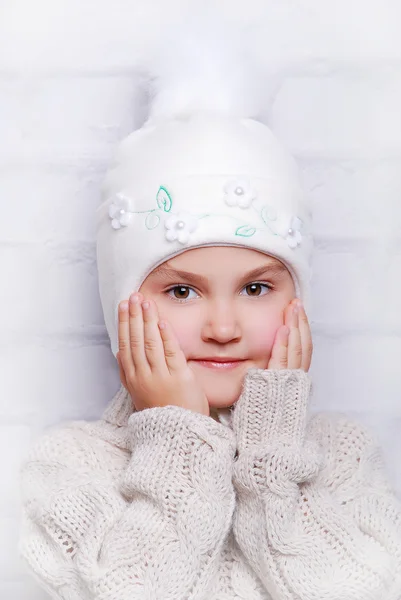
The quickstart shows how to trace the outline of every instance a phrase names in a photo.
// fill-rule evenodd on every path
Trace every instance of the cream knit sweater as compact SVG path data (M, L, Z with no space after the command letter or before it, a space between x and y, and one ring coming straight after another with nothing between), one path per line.
M232 418L218 421L183 408L169 406L133 412L130 396L122 386L98 422L73 422L50 430L37 441L21 469L23 511L19 541L20 552L34 576L53 599L70 600L401 600L401 506L387 482L379 447L366 429L342 416L321 413L309 419L307 413L311 388L310 376L302 370L250 370L246 375L243 391L232 412Z

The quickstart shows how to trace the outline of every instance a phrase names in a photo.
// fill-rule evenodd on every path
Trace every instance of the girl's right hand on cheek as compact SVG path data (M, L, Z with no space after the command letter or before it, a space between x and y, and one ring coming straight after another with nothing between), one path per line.
M285 324L278 328L271 354L268 369L303 369L306 373L309 369L311 364L313 348L312 337L309 322L305 311L300 300L297 298L289 304L284 313Z
M145 301L140 293L131 294L130 300L119 303L119 323L118 327L119 345L118 360L121 382L130 394L136 410L171 405L179 406L209 416L209 405L205 394L188 365L183 352L168 322L159 323L157 306L152 300Z

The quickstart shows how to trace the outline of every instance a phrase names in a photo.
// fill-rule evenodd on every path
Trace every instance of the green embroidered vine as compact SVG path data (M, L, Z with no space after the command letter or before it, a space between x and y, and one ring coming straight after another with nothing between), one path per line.
M145 223L146 228L149 230L155 229L160 223L160 219L159 210L167 213L171 211L172 206L173 202L171 197L168 191L164 186L160 186L160 187L156 196L156 200L158 208L150 209L146 211L129 211L133 214L146 214Z
M161 185L156 195L157 208L150 209L146 211L128 211L134 214L146 214L145 225L148 230L152 230L159 226L161 219L160 212L170 213L173 205L173 201L171 196L165 186ZM200 219L211 217L221 217L225 219L229 218L242 224L235 229L235 235L239 237L252 237L258 231L263 231L263 229L243 222L243 220L233 216L225 214L211 213L207 213L202 215L190 215ZM252 205L249 208L253 209L264 224L268 227L270 232L274 235L279 235L271 229L270 222L277 219L277 213L275 209L267 205L263 206L260 212Z

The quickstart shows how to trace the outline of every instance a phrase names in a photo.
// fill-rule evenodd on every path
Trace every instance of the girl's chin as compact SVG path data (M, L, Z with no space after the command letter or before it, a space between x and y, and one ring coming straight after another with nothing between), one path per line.
M245 373L239 374L239 372L235 378L233 374L224 373L219 373L207 376L199 376L198 380L201 384L204 390L211 408L226 408L232 406L238 399L241 393Z
M218 398L214 397L210 398L207 396L209 404L210 409L212 410L216 410L228 408L233 406L237 401L239 396L235 397L232 399L227 398L227 396L223 398Z
M241 393L243 384L246 374L250 368L263 368L249 360L246 360L231 368L211 368L195 361L190 361L190 365L193 369L206 394L210 407L214 409L227 408L236 403Z

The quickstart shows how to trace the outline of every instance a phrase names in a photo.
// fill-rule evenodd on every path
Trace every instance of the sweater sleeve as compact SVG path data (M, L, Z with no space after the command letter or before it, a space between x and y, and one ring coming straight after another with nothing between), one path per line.
M123 450L96 436L80 422L47 433L33 446L30 455L21 468L22 516L19 544L20 554L37 581L54 598L60 600L129 600L142 599L206 600L211 582L215 575L225 541L230 530L235 498L232 482L232 466L235 449L235 441L232 431L210 418L180 407L166 406L133 413L128 420L128 450Z
M311 386L310 376L302 370L253 370L248 372L242 394L233 411L233 429L237 438L238 458L234 464L233 479L237 494L237 503L233 518L233 528L236 539L246 558L274 600L401 600L401 506L387 482L379 447L362 427L346 420L319 414L307 423L307 409Z

